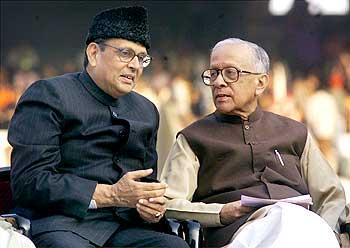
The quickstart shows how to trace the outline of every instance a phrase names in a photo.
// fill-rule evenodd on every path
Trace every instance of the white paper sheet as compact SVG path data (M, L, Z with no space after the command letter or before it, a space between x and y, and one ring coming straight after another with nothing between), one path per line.
M308 193L307 195L303 195L295 197L280 199L268 199L252 197L244 195L241 196L241 205L244 206L255 207L259 207L267 205L270 205L279 202L286 202L295 204L308 208L308 206L313 204L311 196Z

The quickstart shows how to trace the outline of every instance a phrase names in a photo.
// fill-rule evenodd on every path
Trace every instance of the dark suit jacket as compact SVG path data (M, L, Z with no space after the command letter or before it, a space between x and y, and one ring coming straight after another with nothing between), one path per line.
M32 235L48 231L61 230L68 230L78 234L101 246L117 230L121 219L132 220L138 216L135 209L109 208L94 210L87 210L97 183L112 184L118 181L124 173L138 169L153 168L155 174L157 161L156 142L159 117L156 107L148 100L139 94L132 92L117 99L111 97L97 87L86 71L34 82L20 99L10 124L8 140L13 147L11 160L12 166L11 172L12 188L16 205L25 210L25 214L32 219Z

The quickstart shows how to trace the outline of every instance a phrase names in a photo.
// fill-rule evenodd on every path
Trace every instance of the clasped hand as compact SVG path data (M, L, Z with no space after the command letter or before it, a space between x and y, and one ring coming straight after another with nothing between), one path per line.
M165 183L151 182L141 182L140 180L144 177L148 176L153 173L151 168L147 170L141 170L129 172L124 175L119 181L112 186L112 196L116 204L121 207L125 207L136 208L141 217L146 221L151 223L155 223L159 221L166 211L164 194L167 186Z

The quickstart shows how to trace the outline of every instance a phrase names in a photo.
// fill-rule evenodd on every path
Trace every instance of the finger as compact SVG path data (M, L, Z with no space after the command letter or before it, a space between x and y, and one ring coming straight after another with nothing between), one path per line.
M241 211L245 212L249 212L254 210L254 208L246 206L241 205L241 201L239 201L239 203Z
M147 200L151 203L155 203L163 205L165 205L166 201L166 198L164 197L158 197L154 198L151 198Z
M138 202L138 204L142 206L150 209L151 210L158 212L165 212L165 205L159 204L151 203L148 201L144 199L140 199Z
M144 211L140 205L136 204L136 209L139 214L143 217L146 217L147 219L151 219L153 216L147 212Z
M149 223L155 223L159 222L162 216L156 217L147 213L142 213L144 212L139 211L139 215L140 215L142 219Z
M242 213L248 213L252 211L253 209L249 207L245 206L241 206L237 209Z
M165 208L159 208L159 207L155 209L153 208L147 207L149 206L142 205L138 203L136 204L136 208L143 212L143 213L147 213L147 214L152 216L154 218L158 218L163 215L164 211L165 213Z
M141 197L138 198L140 199L148 199L153 198L164 197L165 191L165 189L156 189L158 190L143 191L143 196Z
M139 179L143 177L146 177L152 174L153 170L151 167L150 169L142 170L131 171L126 173L125 175L129 178L135 180Z
M165 191L166 193L165 189L155 190L150 191L146 191L142 189L138 188L139 189L135 190L135 195L137 199L135 200L145 199L156 198L160 198L164 197ZM159 203L158 203L154 203L158 205L164 205Z
M145 208L141 206L139 206L136 208L141 217L142 217L148 221L149 222L156 222L161 218L162 214L159 212L155 212L157 211L152 212Z
M140 182L136 182L137 185L144 190L149 190L147 191L162 189L166 189L168 185L165 183L159 183L153 182L155 183Z
M134 189L133 194L134 194L133 197L137 199L134 199L137 201L141 199L148 199L153 198L164 197L165 191L165 189L155 190L149 191L145 191L144 189L136 188L138 189Z
M243 214L246 214L251 212L255 209L248 207L246 207L242 210L241 210Z
M159 215L159 217L157 217L154 215L144 211L142 209L138 208L137 207L137 211L141 217L141 218L150 223L156 223L161 219Z

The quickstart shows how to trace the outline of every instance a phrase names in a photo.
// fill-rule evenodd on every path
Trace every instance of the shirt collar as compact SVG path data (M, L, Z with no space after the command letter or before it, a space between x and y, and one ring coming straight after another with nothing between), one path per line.
M99 101L104 104L109 106L113 106L117 107L118 103L118 99L114 98L106 93L100 88L97 85L90 76L86 70L84 70L80 73L79 78L80 81L90 94L96 98Z
M240 116L234 115L229 115L221 113L217 110L214 112L215 118L219 121L223 122L236 123L242 123L243 121ZM254 112L249 115L248 118L248 122L254 122L258 120L262 117L263 113L263 112L259 106L258 105Z

